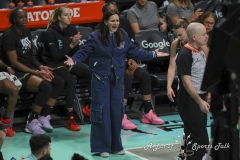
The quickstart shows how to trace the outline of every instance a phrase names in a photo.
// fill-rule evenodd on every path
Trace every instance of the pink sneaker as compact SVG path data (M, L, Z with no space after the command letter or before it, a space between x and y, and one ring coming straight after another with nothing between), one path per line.
M122 120L122 129L129 130L135 129L138 127L130 121L130 117L129 119L125 113L124 116Z
M157 115L151 110L148 112L150 113L144 114L142 116L141 122L147 124L157 124L157 125L165 123L164 120L161 119L157 117Z

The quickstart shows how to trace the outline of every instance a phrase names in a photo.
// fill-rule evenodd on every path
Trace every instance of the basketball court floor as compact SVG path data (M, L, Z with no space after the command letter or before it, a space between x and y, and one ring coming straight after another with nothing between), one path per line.
M133 123L137 124L138 128L134 130L122 130L121 136L123 145L126 151L126 155L118 155L110 154L109 158L103 158L96 154L92 154L90 151L90 123L86 123L81 125L81 130L76 132L69 131L63 124L67 122L64 120L60 126L56 127L52 133L48 133L52 140L51 147L51 155L54 160L70 160L74 153L78 153L90 160L98 160L102 159L117 160L125 159L123 160L175 160L179 152L181 142L183 133L183 124L179 116L176 112L170 112L173 114L164 115L158 114L166 123L162 125L150 125L144 124L140 122L141 112L138 111L134 112L128 112L131 118ZM18 160L22 156L26 156L30 154L29 140L32 135L19 130L13 138L7 136L2 148L3 155L5 160L9 160L13 157ZM208 131L210 136L210 125L212 120L210 114L208 117ZM156 107L156 113L161 113L159 112ZM52 123L56 126L54 123L59 123L53 121ZM160 110L164 110L161 107Z

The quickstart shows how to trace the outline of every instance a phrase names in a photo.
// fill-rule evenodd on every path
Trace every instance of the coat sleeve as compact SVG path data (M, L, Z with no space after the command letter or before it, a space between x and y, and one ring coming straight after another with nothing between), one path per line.
M94 50L96 47L96 41L95 43L93 32L89 37L85 43L71 58L73 59L74 63L74 64L78 64L87 59Z
M127 54L127 58L131 58L137 60L146 60L144 61L150 60L157 57L157 55L155 51L148 51L140 49L133 44L128 36L125 32L124 30L124 39L125 43L128 48Z

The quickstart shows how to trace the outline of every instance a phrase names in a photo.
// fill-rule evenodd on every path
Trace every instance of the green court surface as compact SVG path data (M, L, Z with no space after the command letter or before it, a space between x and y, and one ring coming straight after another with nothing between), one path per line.
M158 159L163 160L174 160L179 152L179 143L181 142L183 131L183 124L178 114L174 114L176 115L161 116L162 119L165 120L165 124L161 125L153 125L143 124L137 119L132 119L132 122L138 125L138 128L135 130L122 130L121 136L123 145L126 151L126 155L118 155L110 154L109 158L103 158L97 155L93 155L90 151L90 124L81 124L81 130L76 132L69 131L66 127L59 127L54 129L53 133L48 133L52 140L51 147L51 155L54 160L70 160L73 153L78 153L90 160L110 159L115 160L137 160L141 159L145 160L149 159L150 160ZM2 149L3 154L5 160L9 160L13 157L18 159L22 156L26 156L30 154L30 149L28 141L32 135L24 132L16 132L15 137L6 137ZM212 121L209 114L208 119L208 131L210 134L210 123Z

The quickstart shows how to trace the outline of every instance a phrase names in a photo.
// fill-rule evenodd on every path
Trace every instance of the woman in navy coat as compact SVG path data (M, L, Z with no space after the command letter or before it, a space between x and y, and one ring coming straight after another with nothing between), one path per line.
M92 86L91 91L92 95L91 112L91 152L99 152L101 157L108 157L109 153L120 154L125 154L122 144L121 137L121 130L122 120L124 113L124 105L123 101L124 91L124 84L125 62L126 58L131 58L141 60L149 60L159 56L168 56L168 54L157 51L149 51L141 50L132 44L126 32L119 28L119 15L117 11L109 11L105 13L100 25L100 29L92 33L82 48L70 58L71 57L65 56L68 58L65 64L70 65L74 65L78 64L89 57L89 67L92 73Z

